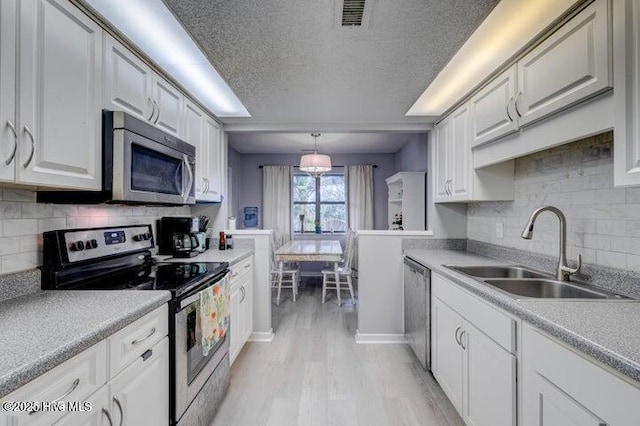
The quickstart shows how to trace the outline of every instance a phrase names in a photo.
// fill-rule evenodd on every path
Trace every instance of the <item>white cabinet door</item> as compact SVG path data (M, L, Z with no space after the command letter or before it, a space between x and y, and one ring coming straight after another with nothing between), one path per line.
M614 62L615 82L616 86L614 92L615 124L614 131L615 135L614 164L614 186L635 186L640 185L640 0L619 0L614 3L613 14L614 30Z
M449 185L450 181L449 172L450 167L449 163L451 146L450 141L450 119L446 118L437 125L435 129L434 160L435 178L434 176L435 186L435 202L449 201Z
M243 327L242 322L243 320L240 307L240 300L242 297L242 293L239 286L232 287L230 305L230 360L232 364L239 352L241 347L241 339L242 341L241 331Z
M20 41L18 53L20 70L19 103L19 124L18 129L20 141L16 166L17 174L16 179L19 183L81 189L101 189L101 113L102 29L67 0L33 0L20 2Z
M224 147L224 133L220 125L210 117L207 117L205 125L205 136L209 149L209 173L208 175L209 185L207 194L209 199L213 201L220 201L223 194L224 183L225 181L224 177L226 173L226 153Z
M521 126L539 119L611 87L610 66L610 57L609 4L608 0L596 0L550 36L518 62L518 84L520 92L516 99L516 106Z
M527 391L529 398L535 398L535 408L526 411L527 418L523 419L525 424L540 426L602 426L608 424L587 409L542 376L537 373L528 377L526 383Z
M15 71L17 32L16 22L17 16L17 0L2 0L0 4L0 129L0 181L13 182L15 177L14 173L16 161L15 156L17 149L17 124L15 120L16 113L15 109L16 103L16 78Z
M168 133L180 138L184 138L184 132L182 127L184 103L184 97L182 93L167 81L158 75L154 73L153 86L153 97L156 103L156 118L152 121L155 125Z
M113 379L109 385L111 397L109 411L112 415L114 423L125 426L144 425L167 425L169 421L169 344L167 337L144 354L152 353L145 361L144 355L140 357Z
M153 103L152 92L153 71L141 60L128 49L109 35L105 33L104 52L104 86L105 108L109 110L117 110L124 111L142 120L149 121L155 119L156 110Z
M185 104L185 141L195 146L196 150L195 181L196 200L201 200L205 197L207 186L207 177L209 173L209 147L206 142L204 135L205 127L205 114L198 106L188 100Z
M463 417L467 425L516 426L516 358L470 323L465 321L462 332L459 339L462 343L465 351L464 374L464 412Z
M451 158L449 162L451 168L449 189L451 201L466 200L471 198L470 187L470 175L473 171L471 165L471 149L469 146L469 111L468 104L465 104L451 114L451 134L450 144Z
M432 373L458 412L462 414L463 402L463 360L464 352L458 341L459 334L462 330L463 321L461 316L447 305L438 299L434 297L432 308Z
M242 287L244 293L241 299L241 307L240 305L242 320L242 339L243 345L249 339L252 333L253 329L252 325L253 301L252 280L248 280Z
M470 101L471 115L471 147L476 146L517 131L519 127L517 115L512 105L516 95L516 65L513 65L476 94Z

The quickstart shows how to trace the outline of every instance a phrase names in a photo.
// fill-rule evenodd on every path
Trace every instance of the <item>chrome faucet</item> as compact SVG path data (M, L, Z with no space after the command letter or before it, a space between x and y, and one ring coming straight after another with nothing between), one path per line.
M521 237L528 240L532 239L534 223L540 213L547 211L554 213L559 218L559 260L556 272L556 279L560 281L569 281L570 275L578 273L582 264L582 256L578 254L577 262L577 266L575 269L571 268L567 265L566 252L566 217L558 208L551 206L547 206L536 209L532 214L522 233Z

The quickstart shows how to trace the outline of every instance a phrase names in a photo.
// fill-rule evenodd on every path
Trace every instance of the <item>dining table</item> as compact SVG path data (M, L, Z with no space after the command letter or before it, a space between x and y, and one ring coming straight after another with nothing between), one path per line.
M285 262L332 262L334 265L336 284L339 288L339 278L338 263L342 261L343 251L339 240L334 240L325 239L321 240L292 240L275 250L275 259L281 271ZM338 304L341 305L340 295L340 291L338 291Z

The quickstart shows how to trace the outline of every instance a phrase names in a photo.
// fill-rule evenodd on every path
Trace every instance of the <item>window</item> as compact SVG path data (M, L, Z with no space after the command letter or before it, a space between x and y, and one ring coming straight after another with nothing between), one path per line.
M326 174L317 178L304 174L294 174L293 181L293 228L295 233L316 233L316 224L318 224L320 233L345 232L347 225L346 196L345 174Z

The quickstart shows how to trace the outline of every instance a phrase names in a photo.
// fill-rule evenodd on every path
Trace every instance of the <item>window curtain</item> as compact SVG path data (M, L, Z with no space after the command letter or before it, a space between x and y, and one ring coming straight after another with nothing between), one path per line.
M293 170L293 166L263 166L263 229L272 229L275 244L278 247L291 240L291 186Z
M347 167L349 227L354 230L368 230L373 229L374 225L373 192L373 167L370 165L357 165Z

